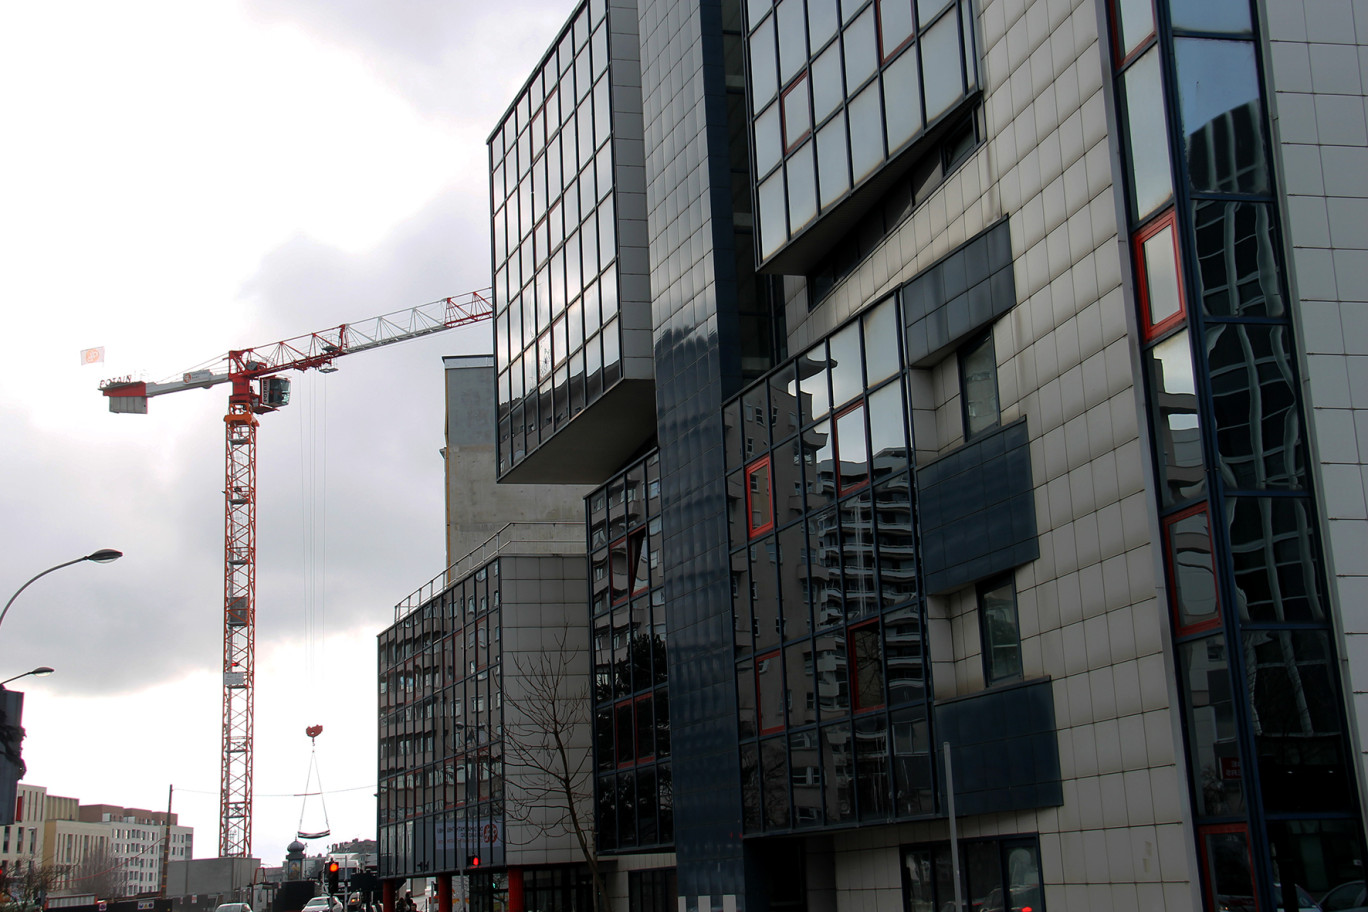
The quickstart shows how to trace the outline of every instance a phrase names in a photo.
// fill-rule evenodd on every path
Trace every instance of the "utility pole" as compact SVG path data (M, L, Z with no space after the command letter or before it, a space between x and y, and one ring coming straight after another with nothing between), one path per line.
M168 785L168 801L166 815L164 822L164 830L159 894L162 899L167 898L168 890L168 881L170 853L171 819L172 811L173 785Z

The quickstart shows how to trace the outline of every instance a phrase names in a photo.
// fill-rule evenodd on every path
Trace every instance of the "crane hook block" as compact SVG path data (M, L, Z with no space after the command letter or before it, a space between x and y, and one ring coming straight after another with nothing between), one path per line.
M306 735L311 738L315 738L323 732L323 725L313 725L306 728Z

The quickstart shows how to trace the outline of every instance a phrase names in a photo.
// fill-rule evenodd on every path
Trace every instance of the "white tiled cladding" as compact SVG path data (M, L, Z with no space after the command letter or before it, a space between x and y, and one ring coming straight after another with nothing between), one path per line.
M1298 329L1306 360L1304 387L1310 407L1324 527L1328 530L1328 562L1335 579L1334 601L1343 634L1346 678L1352 694L1350 716L1360 754L1361 777L1368 777L1368 751L1363 748L1368 729L1368 475L1368 255L1368 119L1364 91L1368 83L1368 6L1348 0L1282 0L1267 3L1269 53L1280 175L1287 198L1287 239L1294 257L1289 277Z
M1039 832L1047 907L1054 912L1200 908L1193 838L1186 824L1186 775L1175 749L1181 738L1156 572L1132 349L1128 334L1134 304L1122 287L1123 270L1099 32L1099 5L1090 0L980 0L986 143L809 316L801 282L789 280L790 351L797 352L1005 215L1010 221L1019 305L994 327L1003 422L1025 415L1030 432L1041 558L1016 572L1025 674L1052 676L1065 800L1060 808L962 819L962 837ZM836 835L838 909L901 908L897 845L948 839L945 823L862 829ZM983 687L974 596L969 591L932 602L929 630L938 697ZM937 439L915 441L919 455L943 452L961 443L956 370L947 366L920 373L915 383L935 397L935 409L914 414L915 427Z

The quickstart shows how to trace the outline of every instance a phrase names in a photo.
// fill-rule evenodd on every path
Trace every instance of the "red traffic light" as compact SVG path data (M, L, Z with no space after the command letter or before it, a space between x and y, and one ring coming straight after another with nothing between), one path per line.
M339 872L340 866L337 861L330 861L327 866L327 872L330 874L335 874Z
M467 867L479 867L481 863L480 859L478 855L471 855L467 857Z

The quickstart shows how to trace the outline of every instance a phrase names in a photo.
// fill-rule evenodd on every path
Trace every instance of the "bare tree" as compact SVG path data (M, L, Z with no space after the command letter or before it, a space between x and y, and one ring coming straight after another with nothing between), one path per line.
M593 789L592 753L587 747L592 719L588 671L576 672L574 660L585 652L568 647L569 626L556 635L555 648L513 657L519 693L504 692L506 773L505 793L507 817L523 824L538 837L573 835L591 875L595 909L608 912L607 898L596 850L592 809Z
M48 895L53 889L59 878L59 869L52 865L22 864L16 861L0 869L0 912L31 912L42 908Z
M119 859L106 846L102 845L86 854L76 866L69 879L70 885L75 892L95 894L100 897L109 899L122 897L126 891Z

